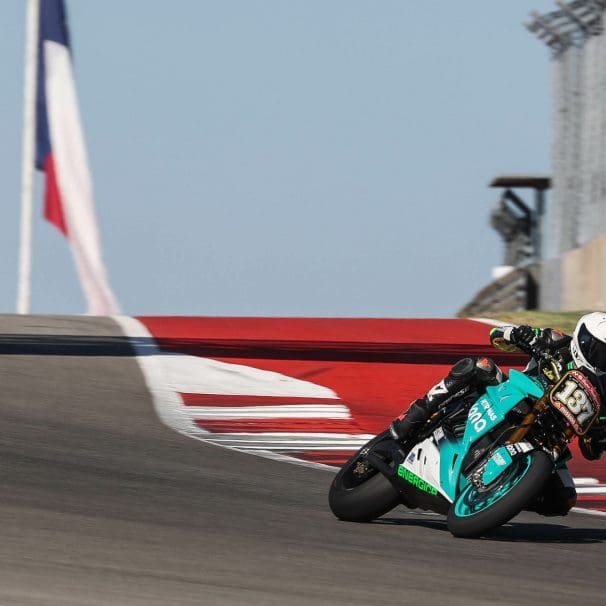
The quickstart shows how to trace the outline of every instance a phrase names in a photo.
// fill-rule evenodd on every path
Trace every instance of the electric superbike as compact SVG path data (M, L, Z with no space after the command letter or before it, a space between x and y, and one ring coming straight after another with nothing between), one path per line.
M383 515L400 504L412 509L419 508L446 515L448 528L456 537L478 537L506 523L535 500L551 476L569 455L567 446L576 437L585 435L599 414L600 400L597 390L585 374L577 369L564 370L549 354L537 352L540 373L534 377L512 369L507 380L495 386L488 386L484 393L456 397L435 413L410 441L402 444L394 440L387 430L364 445L340 470L330 486L329 505L336 517L344 521L367 522Z

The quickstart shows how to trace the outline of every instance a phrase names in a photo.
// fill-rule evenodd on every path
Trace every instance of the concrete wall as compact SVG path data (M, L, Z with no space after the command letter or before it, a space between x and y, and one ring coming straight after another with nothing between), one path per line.
M539 309L547 311L557 311L561 310L562 300L561 293L562 289L561 282L562 274L561 265L562 267L561 259L558 258L544 261L541 266L541 273L539 282L540 286L539 293Z
M573 249L563 254L560 259L545 261L542 266L540 304L541 309L548 310L606 310L606 235L591 241L581 247Z

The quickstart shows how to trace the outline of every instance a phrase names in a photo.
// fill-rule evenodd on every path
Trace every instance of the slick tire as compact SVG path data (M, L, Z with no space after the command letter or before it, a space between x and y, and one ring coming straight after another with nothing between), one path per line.
M504 524L521 512L527 504L538 496L553 471L553 463L547 454L541 451L534 451L527 454L525 459L521 459L516 469L504 472L503 477L496 481L491 495L490 490L481 493L469 486L461 493L450 507L447 518L447 525L452 534L457 537L472 538L478 537Z
M329 493L329 506L336 517L344 521L357 522L369 522L385 514L400 503L399 495L389 481L381 473L376 473L361 483L352 482L352 470L360 459L359 452L349 460L337 474L331 485ZM382 436L378 436L366 446L377 442Z

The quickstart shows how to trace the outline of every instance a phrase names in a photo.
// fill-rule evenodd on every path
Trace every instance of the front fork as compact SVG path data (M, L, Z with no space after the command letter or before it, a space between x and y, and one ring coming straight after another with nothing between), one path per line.
M523 440L530 429L534 424L538 416L549 408L548 397L544 395L536 401L532 409L526 416L516 431L514 431L505 444L514 444ZM562 440L554 447L553 454L556 460L561 454L566 447L568 442L574 435L574 430L569 426L565 429Z

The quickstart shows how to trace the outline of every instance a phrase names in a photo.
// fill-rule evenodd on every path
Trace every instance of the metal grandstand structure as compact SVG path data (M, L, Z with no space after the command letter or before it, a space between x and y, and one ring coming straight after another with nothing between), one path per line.
M544 253L547 258L557 258L567 251L581 246L606 232L606 38L603 34L606 0L578 0L566 2L556 1L559 10L544 14L532 13L532 21L525 26L551 49L553 68L553 120L552 165L553 185Z
M543 15L535 11L531 13L533 21L527 24L527 28L534 33L552 49L556 56L572 46L582 46L587 36L602 34L603 26L601 16L606 4L604 0L577 0L570 2L565 2L561 0L556 0L556 4L560 7L560 10Z
M514 269L482 289L460 313L464 315L478 315L495 310L537 307L546 310L606 309L606 36L604 32L606 0L555 0L553 11L542 14L535 11L526 27L551 50L552 68L552 129L551 194L543 222L543 199L532 208L510 190L511 182L499 184L506 188L492 216L492 222L506 242L505 264Z

